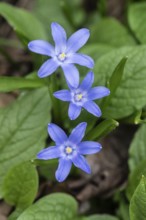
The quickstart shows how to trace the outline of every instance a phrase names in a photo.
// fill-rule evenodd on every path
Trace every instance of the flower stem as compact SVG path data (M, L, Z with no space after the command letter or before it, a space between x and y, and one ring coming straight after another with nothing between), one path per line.
M57 123L59 126L61 123L61 118L60 109L60 105L59 100L56 99L53 95L54 92L58 90L58 81L60 80L58 80L56 75L54 74L50 76L49 79L49 83L48 87L51 100L52 104L52 110L53 122Z

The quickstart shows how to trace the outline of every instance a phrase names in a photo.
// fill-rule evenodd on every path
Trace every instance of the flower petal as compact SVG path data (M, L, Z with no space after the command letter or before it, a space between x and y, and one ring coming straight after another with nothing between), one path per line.
M72 103L70 103L68 111L68 113L70 120L75 120L79 115L81 111L81 106L78 106Z
M40 68L38 72L38 76L41 78L47 77L48 76L52 74L52 73L56 71L57 67L59 66L57 62L52 59L50 59L46 61Z
M88 67L89 68L93 68L94 64L94 60L89 56L82 54L76 53L74 53L68 58L67 62L69 63L73 63L78 64L82 66Z
M40 54L49 56L53 56L54 54L54 48L51 44L46 41L42 40L36 40L29 42L28 46L29 50L31 50L33 52Z
M58 181L59 182L61 182L65 180L69 173L71 169L72 162L71 161L66 159L60 158L59 161L59 165L55 174L56 178Z
M75 52L83 46L87 41L90 35L89 30L85 28L83 28L77 31L73 34L71 36L68 40L67 43L67 52Z
M76 144L78 144L82 139L84 137L87 124L86 122L83 122L81 123L73 129L71 134L70 135L68 140L73 143Z
M67 90L59 90L61 91L57 91L53 93L54 96L59 99L63 101L70 101L71 99L71 95L69 91Z
M72 90L76 89L76 87L74 88L67 80L66 82L67 84L69 89L72 91Z
M91 72L88 72L87 74L80 85L79 88L84 91L85 90L86 91L90 89L94 81L94 76L93 72L89 71Z
M48 132L52 140L56 142L56 145L60 145L61 144L65 141L66 141L68 137L67 136L63 130L58 126L55 124L51 123L49 124L48 125Z
M90 113L98 117L102 116L100 115L102 114L100 109L98 105L92 101L87 101L89 102L85 102L83 105L84 108Z
M51 25L51 28L53 39L55 43L55 49L57 54L60 53L65 52L66 46L66 33L63 27L57 23L55 22L54 21Z
M56 158L60 157L61 153L60 155L60 151L58 147L54 146L55 147L49 147L40 151L37 155L37 158L40 159L47 160Z
M80 154L86 155L87 154L91 154L98 153L102 148L101 144L97 142L91 141L83 141L85 142L81 142L79 145L79 148L78 149Z
M91 169L89 165L84 157L84 156L78 154L77 156L76 154L76 156L72 158L72 161L76 167L77 167L89 174L91 173Z
M62 64L62 69L63 69L66 80L70 83L69 84L75 88L77 88L79 84L79 73L77 68L72 64L64 64L63 66Z
M110 94L110 90L107 88L103 86L101 86L97 87L91 88L91 90L89 90L88 94L88 98L91 100L99 99L109 95Z

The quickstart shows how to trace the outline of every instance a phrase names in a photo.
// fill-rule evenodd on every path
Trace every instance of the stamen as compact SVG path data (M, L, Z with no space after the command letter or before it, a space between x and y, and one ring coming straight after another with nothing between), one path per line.
M65 148L66 153L68 154L72 153L73 149L72 148L68 146L68 147Z
M60 53L58 57L58 58L60 61L64 61L66 57L66 55L63 51L63 53Z
M79 101L83 98L83 94L79 93L80 94L76 94L75 97L75 101Z
M78 100L81 100L83 96L82 94L78 94L77 97Z

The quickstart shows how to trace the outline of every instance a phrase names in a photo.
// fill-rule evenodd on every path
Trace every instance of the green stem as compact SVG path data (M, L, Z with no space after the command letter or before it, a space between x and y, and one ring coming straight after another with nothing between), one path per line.
M90 131L89 132L86 136L87 139L90 140L97 140L102 138L108 134L112 131L117 127L119 126L119 125L118 121L116 121L112 119L106 119L103 121Z
M60 105L59 100L54 97L53 94L54 92L58 90L58 80L56 76L56 74L52 75L49 78L49 83L48 88L52 104L52 108L53 112L52 111L53 117L53 121L58 124L61 125L61 120Z

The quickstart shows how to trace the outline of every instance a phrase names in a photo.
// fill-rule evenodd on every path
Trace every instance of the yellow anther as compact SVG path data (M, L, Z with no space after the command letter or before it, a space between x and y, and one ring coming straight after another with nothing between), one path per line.
M58 58L62 61L66 58L66 54L64 52L60 54L59 54Z
M65 151L66 149L66 153L70 154L71 152L72 154L72 150L73 151L71 147L66 147Z
M82 99L83 95L81 94L77 94L77 99L80 100Z

